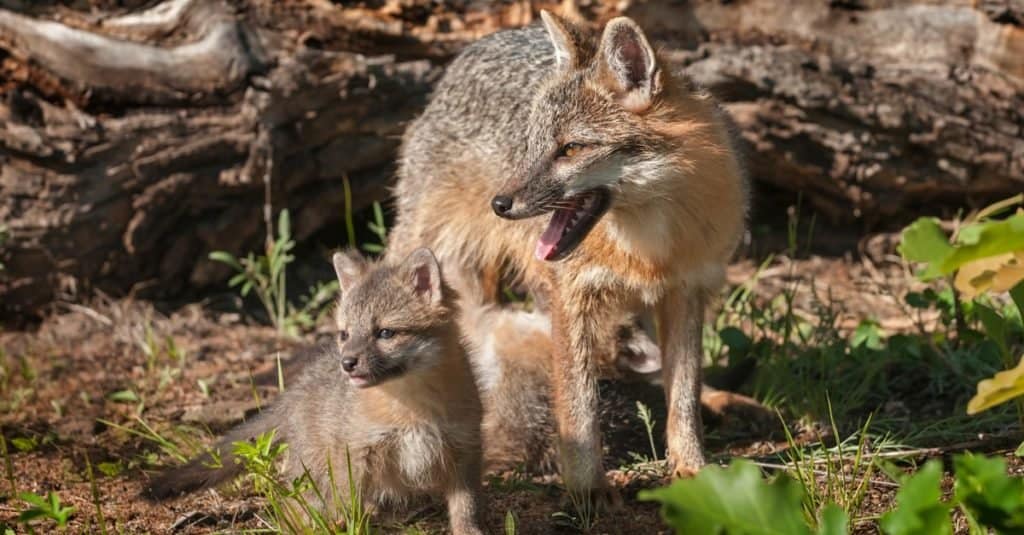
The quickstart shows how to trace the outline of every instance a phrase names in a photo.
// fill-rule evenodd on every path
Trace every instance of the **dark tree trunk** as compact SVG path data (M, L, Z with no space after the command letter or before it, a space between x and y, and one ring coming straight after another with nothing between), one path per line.
M481 34L529 22L538 6L577 11L573 2L356 2L317 0L173 0L160 3L95 0L90 15L50 2L0 0L0 219L11 237L0 249L0 317L30 315L60 296L87 293L93 288L167 296L221 282L227 271L205 259L210 250L241 252L260 247L265 234L265 200L274 212L290 207L298 240L342 221L343 177L350 178L358 204L384 198L404 125L419 109L450 55ZM579 2L583 17L598 23L625 11L647 29L667 59L724 100L749 144L751 174L768 189L796 191L835 222L870 226L925 211L982 201L1024 190L1024 35L1022 2L934 3L746 0L741 2L652 0L645 2Z

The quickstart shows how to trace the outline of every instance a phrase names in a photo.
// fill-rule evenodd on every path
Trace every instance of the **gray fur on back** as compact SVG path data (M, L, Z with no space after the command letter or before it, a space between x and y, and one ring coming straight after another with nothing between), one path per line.
M413 176L415 171L436 167L435 162L484 161L493 166L493 174L497 176L507 175L521 157L526 143L525 121L536 89L549 73L554 62L554 52L546 31L539 25L491 34L470 45L451 63L422 115L409 125L403 143L396 196L402 206L418 203L421 192L430 187L431 174Z

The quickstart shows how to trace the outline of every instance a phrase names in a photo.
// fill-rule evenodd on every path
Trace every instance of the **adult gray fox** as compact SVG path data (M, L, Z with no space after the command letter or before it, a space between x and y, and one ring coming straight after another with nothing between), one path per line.
M703 315L708 297L724 284L724 267L744 234L749 190L733 146L729 124L712 98L664 68L641 29L628 17L613 18L599 35L543 11L543 24L490 35L467 47L451 64L422 115L410 124L403 142L397 187L397 219L391 235L389 255L402 255L422 244L433 248L448 276L465 281L484 281L493 297L498 274L509 270L550 309L553 358L551 364L552 399L560 445L562 477L569 490L603 500L618 500L605 481L597 414L597 371L600 363L611 362L616 323L626 314L636 314L657 329L663 362L663 382L669 410L667 426L668 458L677 476L691 476L705 464L700 407Z

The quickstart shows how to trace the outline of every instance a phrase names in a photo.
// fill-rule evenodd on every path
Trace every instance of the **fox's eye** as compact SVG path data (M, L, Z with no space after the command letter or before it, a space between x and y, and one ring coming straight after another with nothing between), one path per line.
M376 338L383 339L391 339L394 335L394 331L389 329L383 328L377 330L375 334Z
M349 336L348 332L345 330L340 330L338 333L338 339L343 342L347 340Z
M575 142L570 142L563 145L559 150L557 156L559 158L572 158L577 154L584 148L583 144Z

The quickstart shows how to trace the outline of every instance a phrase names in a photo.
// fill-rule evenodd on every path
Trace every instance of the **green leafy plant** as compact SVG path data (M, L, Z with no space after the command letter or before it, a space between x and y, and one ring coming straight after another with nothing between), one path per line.
M952 284L964 299L974 300L971 304L986 335L997 347L1004 364L1004 371L978 383L977 394L968 405L968 414L974 414L1024 395L1024 356L1017 356L1012 342L1024 332L1024 247L1024 193L989 206L959 225L951 237L947 236L936 218L920 218L902 232L900 251L906 260L924 264L918 275L923 281L956 274ZM1008 292L1017 309L1000 311L981 300L984 294ZM1017 400L1019 421L1024 425L1024 404ZM1015 208L1009 216L997 217Z
M668 487L640 492L640 500L661 502L663 519L679 534L769 535L842 534L849 530L848 515L838 506L830 504L822 508L814 520L802 514L803 486L783 473L766 480L758 468L748 461L738 459L725 468L715 466L704 469L692 480L678 480ZM1007 475L1006 460L998 458L969 454L954 456L955 480L953 497L944 501L941 484L943 479L942 464L937 460L930 461L909 477L905 477L896 496L896 507L881 516L879 527L886 535L953 534L951 510L959 508L967 518L973 533L1024 534L1024 479Z
M29 506L18 515L19 522L27 524L40 519L48 519L54 522L59 529L66 529L69 520L77 508L63 506L57 493L51 491L44 497L31 493L21 493L17 496Z
M638 400L636 404L638 416L644 425L647 435L651 452L650 462L654 462L658 460L658 455L653 436L654 436L653 430L655 425L650 408Z
M1002 458L966 454L953 458L956 476L954 503L961 504L970 515L979 525L992 528L996 533L1024 533L1024 478L1007 476L1007 462Z
M387 246L387 229L382 205L376 201L372 203L373 219L367 223L368 229L378 238L378 243L365 243L360 246L364 251L375 254L382 253ZM344 218L349 246L355 246L357 241L350 182L346 174L342 179L344 195Z
M885 532L892 535L910 535L924 533L939 535L952 533L949 504L942 502L940 484L942 476L941 462L936 461L927 462L914 476L907 479L896 495L897 507L893 510L885 513L879 523Z
M274 430L257 436L253 442L234 442L234 453L243 464L256 489L265 498L272 525L278 530L288 533L326 533L334 535L369 535L373 533L370 523L371 514L363 505L361 493L355 481L350 456L346 448L346 463L348 487L347 500L343 502L333 489L337 488L331 459L327 458L328 476L330 488L326 494L315 484L315 480L307 470L292 482L282 482L276 467L280 458L287 450L287 444L276 440Z
M784 474L780 474L770 481L765 480L756 466L748 461L738 459L725 468L713 466L704 469L693 479L676 481L667 487L639 492L639 500L660 502L662 518L679 534L696 535L805 535L818 534L837 535L847 532L847 519L842 510L835 505L825 506L817 520L818 530L813 530L802 512L803 488L798 482Z
M386 247L387 241L387 229L381 204L375 201L372 205L374 219L367 223L369 229L373 234L377 236L378 243L364 243L362 246L363 250L371 253L378 254L382 253Z
M269 238L265 254L257 256L253 252L240 259L225 251L210 252L209 259L229 265L237 272L229 281L229 287L238 287L243 298L254 291L272 324L280 333L297 337L301 329L311 328L338 290L337 280L318 284L310 288L298 308L287 300L287 280L286 267L295 260L292 251L296 245L291 235L290 220L287 210L282 210L278 217L276 238Z

